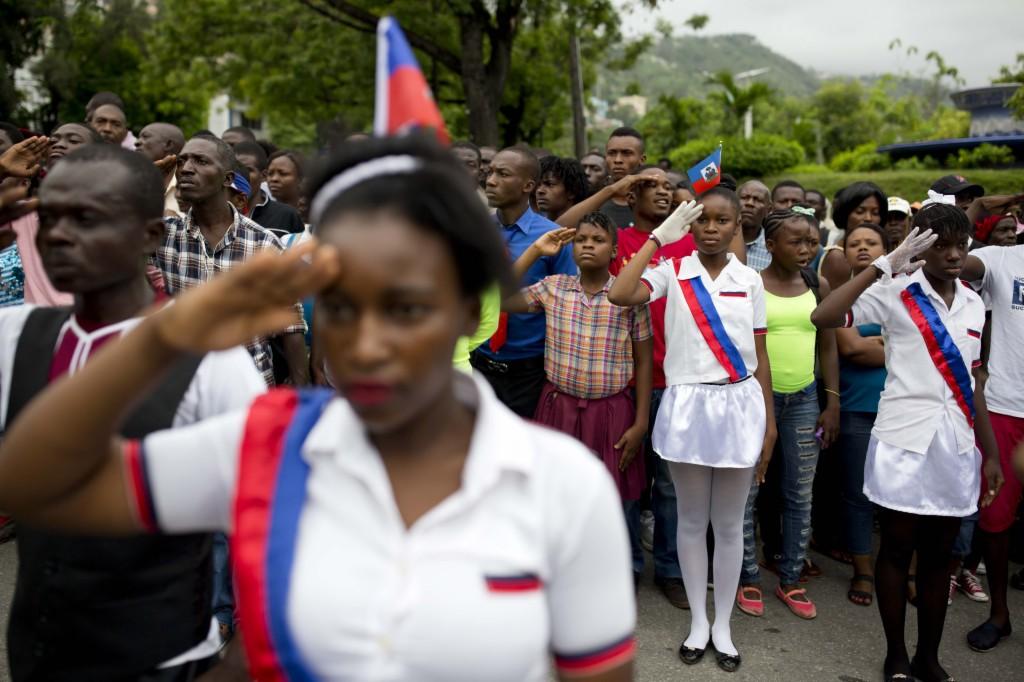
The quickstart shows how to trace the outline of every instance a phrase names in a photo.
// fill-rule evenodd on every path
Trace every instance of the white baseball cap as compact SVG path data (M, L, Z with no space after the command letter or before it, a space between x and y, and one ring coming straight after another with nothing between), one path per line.
M909 216L912 213L910 203L905 199L898 197L888 197L888 212L891 213L895 212L904 214Z

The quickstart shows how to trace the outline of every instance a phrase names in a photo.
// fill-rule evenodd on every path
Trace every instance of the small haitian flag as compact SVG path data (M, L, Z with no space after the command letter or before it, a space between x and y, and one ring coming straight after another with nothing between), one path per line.
M400 134L417 127L431 128L442 143L449 143L449 137L442 117L412 50L397 21L391 17L382 17L377 26L377 58L374 133L380 136Z
M719 184L721 177L721 162L722 148L721 143L711 154L687 171L688 178L695 193L699 195Z

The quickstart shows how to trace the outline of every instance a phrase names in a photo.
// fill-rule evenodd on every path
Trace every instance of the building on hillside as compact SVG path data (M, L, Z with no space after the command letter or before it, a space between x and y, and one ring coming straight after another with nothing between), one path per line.
M1000 83L983 87L966 89L953 94L952 99L956 107L971 114L969 137L883 145L876 150L880 153L887 153L895 160L906 158L931 156L940 160L963 149L969 150L984 144L1007 146L1013 151L1017 164L1024 164L1024 120L1016 119L1008 106L1008 102L1021 85L1013 83Z

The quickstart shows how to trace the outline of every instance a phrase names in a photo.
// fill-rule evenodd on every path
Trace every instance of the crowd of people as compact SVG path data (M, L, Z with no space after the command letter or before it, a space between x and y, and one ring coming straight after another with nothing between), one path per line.
M89 103L84 122L66 122L44 135L0 122L0 505L4 538L16 538L19 566L7 634L13 680L468 679L633 679L637 591L650 554L655 584L673 606L689 611L678 657L695 666L710 648L718 668L734 673L744 661L730 628L733 608L752 618L766 613L765 574L774 572L772 605L805 620L817 617L811 548L850 567L849 608L877 606L887 645L877 660L885 680L950 680L938 657L947 607L958 594L990 606L964 644L983 653L1011 634L1007 587L1024 588L1024 574L1010 572L1024 465L1024 221L1024 195L992 195L960 176L944 176L912 197L896 197L870 182L855 182L830 197L792 181L738 183L726 173L700 194L667 159L648 165L642 133L624 126L579 160L520 145L498 150L459 140L444 148L429 136L351 137L315 159L275 147L244 127L186 135L174 125L154 121L131 132L120 97L100 92ZM905 644L907 605L918 608L915 654Z

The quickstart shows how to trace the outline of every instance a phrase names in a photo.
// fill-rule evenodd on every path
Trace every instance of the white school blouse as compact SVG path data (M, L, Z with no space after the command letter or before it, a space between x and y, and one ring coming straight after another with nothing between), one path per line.
M958 283L952 304L949 308L929 283L921 269L910 276L873 284L857 300L847 317L845 326L874 323L881 325L885 346L887 376L872 434L883 443L918 454L925 454L946 417L952 425L957 453L971 452L975 446L975 436L952 392L933 362L923 337L902 301L900 293L912 283L919 283L947 329L969 371L980 364L981 336L985 319L985 306L981 299L969 286Z
M664 366L667 385L680 384L716 383L728 380L728 375L710 349L691 313L679 285L679 281L699 276L712 299L728 335L736 346L750 375L758 368L754 336L766 333L766 314L763 283L759 274L728 253L726 266L713 281L695 253L680 260L678 275L673 261L664 261L654 268L646 271L641 280L651 291L651 301L667 296L665 320L666 354Z
M501 404L485 381L460 376L459 387L477 407L474 431L459 490L407 528L400 516L385 468L352 408L339 396L329 403L301 449L310 469L285 615L300 655L319 680L546 680L552 653L559 668L577 673L596 672L632 658L635 608L628 540L616 487L600 462L573 438L523 421ZM244 410L182 429L151 434L141 445L145 479L132 497L153 507L158 525L164 531L230 530L239 451L246 415ZM501 590L501 578L536 576L536 588L516 591Z

